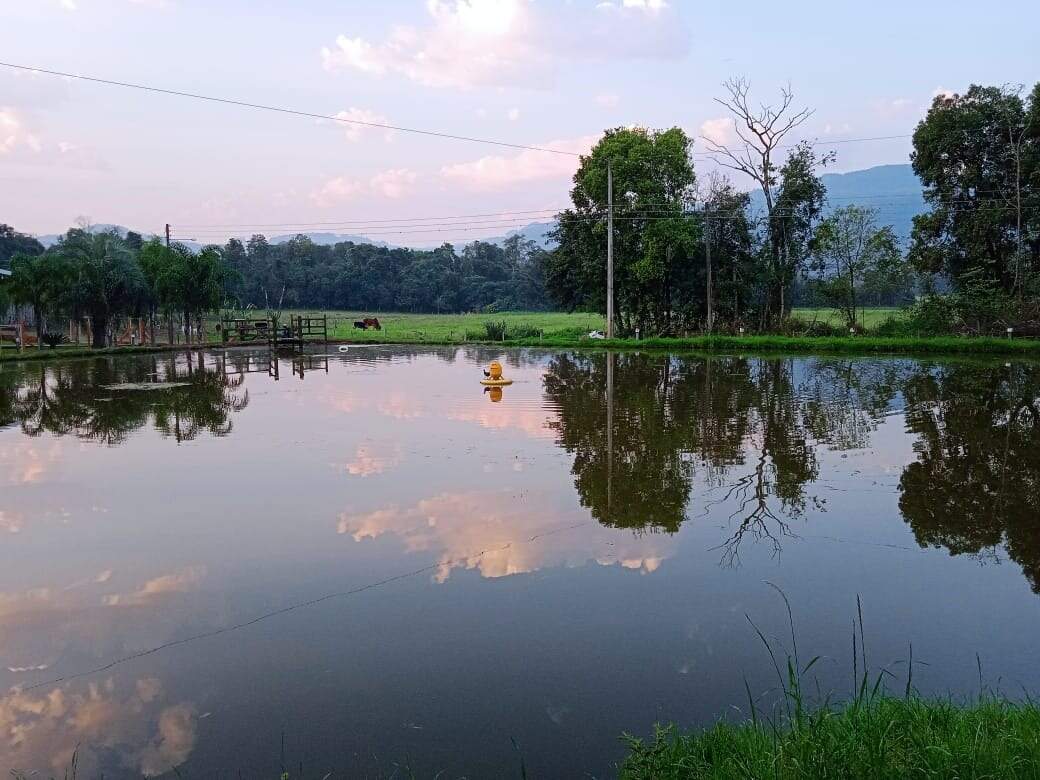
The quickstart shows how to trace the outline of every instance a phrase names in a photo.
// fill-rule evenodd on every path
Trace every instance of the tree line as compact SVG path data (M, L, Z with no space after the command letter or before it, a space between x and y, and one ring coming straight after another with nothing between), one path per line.
M111 340L112 323L126 316L149 317L180 318L188 333L204 312L224 304L241 309L303 308L450 313L476 311L561 309L606 312L608 168L614 190L615 326L619 334L673 335L704 330L784 330L795 302L832 306L855 328L864 304L917 302L910 318L883 327L921 332L992 332L1000 323L1040 334L1040 88L971 86L963 95L938 95L914 132L912 162L930 210L915 218L909 247L904 247L871 206L851 205L829 211L822 171L835 160L809 143L791 143L792 134L812 115L786 90L774 106L753 101L747 81L732 80L719 101L733 118L731 139L702 140L718 164L752 181L759 195L754 199L720 172L698 179L693 160L694 140L681 129L620 128L609 130L581 162L572 182L571 207L557 215L556 248L548 251L516 235L499 245L477 240L458 250L449 243L428 251L348 242L320 246L304 235L274 244L261 234L194 252L140 237L73 229L48 251L32 238L0 225L0 267L8 260L13 277L0 285L0 294L32 308L42 331L49 316L90 317L95 347Z
M782 329L796 298L823 303L841 312L852 327L864 302L927 300L918 316L939 331L974 325L981 331L1000 318L1040 323L1040 83L1024 98L1022 88L973 86L962 95L938 95L913 134L912 166L923 184L929 211L915 219L909 247L902 247L891 227L879 224L876 208L854 204L827 212L827 193L820 172L835 160L833 154L819 154L813 144L788 141L812 113L796 107L788 90L774 106L753 101L746 80L727 81L725 98L719 100L733 118L732 139L702 140L718 165L752 180L761 197L755 201L720 173L699 181L693 162L693 140L683 130L611 129L581 162L571 194L572 206L559 215L558 248L549 258L545 279L555 303L566 309L606 310L606 245L609 166L614 189L615 327L621 333L676 334L697 329ZM952 286L953 295L939 295L937 291Z

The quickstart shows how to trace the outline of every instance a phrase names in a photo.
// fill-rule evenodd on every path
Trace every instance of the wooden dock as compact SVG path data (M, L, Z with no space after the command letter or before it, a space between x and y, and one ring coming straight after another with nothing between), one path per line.
M290 348L301 352L306 345L315 343L328 344L328 317L324 315L320 317L300 316L290 316L284 324L277 316L260 319L228 318L221 319L221 338L224 345L266 343L271 349Z

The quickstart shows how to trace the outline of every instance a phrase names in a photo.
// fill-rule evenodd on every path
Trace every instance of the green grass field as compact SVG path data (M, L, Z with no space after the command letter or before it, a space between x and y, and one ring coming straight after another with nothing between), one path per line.
M823 710L783 729L761 719L739 725L720 724L706 731L684 734L670 728L659 731L650 742L629 738L630 751L619 772L621 780L656 780L774 778L781 780L817 778L891 779L922 778L1040 778L1040 710L1034 705L991 700L966 707L943 701L927 701L912 697L855 702L836 710Z
M504 312L492 314L408 314L404 313L370 314L337 311L328 313L330 320L330 339L339 340L381 342L462 342L467 333L482 334L486 322L505 322L507 327L526 326L540 329L546 337L565 334L573 336L605 327L604 318L596 314L547 312ZM381 331L354 329L352 322L366 316L377 316L382 327ZM294 315L308 312L290 312Z
M794 308L792 312L792 316L807 323L815 321L835 326L843 325L845 321L843 316L833 309ZM873 328L890 318L897 318L903 315L907 310L893 307L871 307L862 309L859 318L859 324L864 328L868 329Z

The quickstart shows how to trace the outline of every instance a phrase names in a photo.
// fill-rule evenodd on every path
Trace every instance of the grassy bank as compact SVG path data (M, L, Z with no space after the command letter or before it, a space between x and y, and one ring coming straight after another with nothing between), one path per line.
M593 314L548 312L508 312L492 314L433 315L411 314L380 314L381 331L353 329L353 321L364 315L350 312L329 312L330 340L350 344L408 344L453 345L468 343L512 347L641 349L646 350L675 351L847 354L970 355L1011 355L1040 357L1040 340L985 337L885 337L869 335L810 336L806 335L705 335L682 338L615 339L611 341L587 338L590 331L604 329L603 318ZM95 355L144 353L185 347L185 345L123 347L99 350L73 346L20 352L10 349L0 350L0 361L52 359ZM489 339L485 327L489 322L505 326L505 339ZM802 323L810 323L827 313L808 310L795 310ZM870 318L889 317L893 309L866 310ZM211 327L208 334L211 346L220 346L217 331ZM284 312L285 319L293 314L321 314L321 312Z
M949 702L929 702L914 698L878 698L866 704L854 703L837 711L825 710L782 731L760 721L737 725L719 724L703 733L680 733L673 728L660 729L650 742L627 737L630 751L621 768L620 777L629 780L708 778L723 780L745 778L1040 778L1040 707L987 699L973 706L962 707Z
M172 351L178 351L197 348L181 345L161 345L123 346L100 349L94 349L82 346L60 347L54 349L46 348L42 349L28 348L23 351L12 349L5 349L0 352L0 362L54 360L111 355L144 354Z

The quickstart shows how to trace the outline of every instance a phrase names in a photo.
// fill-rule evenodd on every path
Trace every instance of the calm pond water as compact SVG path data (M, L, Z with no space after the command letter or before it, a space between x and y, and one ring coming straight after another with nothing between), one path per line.
M518 777L521 755L531 777L609 777L622 754L621 731L647 734L655 721L703 724L748 712L744 680L765 709L777 694L769 656L748 621L790 646L786 609L772 582L790 598L802 660L816 654L820 692L846 695L852 684L852 626L861 595L868 664L901 692L913 643L913 684L923 692L973 696L982 684L1014 694L1040 689L1040 365L1022 362L735 357L363 347L342 354L270 361L266 352L239 351L0 365L0 767L61 774L79 745L80 777L158 775L177 765L183 777L276 776L283 764L308 775L387 776L406 764L420 777ZM498 393L483 392L480 367L499 357L515 384Z

